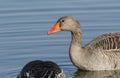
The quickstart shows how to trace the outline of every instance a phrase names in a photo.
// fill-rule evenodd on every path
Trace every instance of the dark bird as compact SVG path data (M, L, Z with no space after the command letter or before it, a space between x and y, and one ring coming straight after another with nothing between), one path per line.
M34 60L36 61L32 61L26 64L21 71L17 78L66 78L66 77L62 69L55 63L51 61L46 61Z

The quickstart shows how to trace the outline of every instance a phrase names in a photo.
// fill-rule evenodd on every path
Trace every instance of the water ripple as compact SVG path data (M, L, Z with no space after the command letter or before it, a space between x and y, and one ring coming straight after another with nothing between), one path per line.
M66 32L61 32L53 35L47 36L47 31L52 27L59 17L66 15L70 15L75 17L79 20L83 30L83 46L90 42L93 39L102 34L111 32L116 31L117 33L120 29L120 14L120 1L116 0L98 0L100 1L94 0L86 0L88 1L83 0L77 1L79 0L69 1L63 1L65 0L57 1L53 0L49 1L33 1L35 0L26 1L22 0L18 1L13 0L13 1L4 0L4 1L1 0L0 3L0 33L0 70L0 76L6 78L16 78L17 75L24 65L28 62L34 60L50 60L55 62L61 66L61 67L65 72L67 76L67 78L69 78L73 77L75 70L76 72L76 67L74 67L70 61L69 55L69 51L70 39L71 38L70 33Z

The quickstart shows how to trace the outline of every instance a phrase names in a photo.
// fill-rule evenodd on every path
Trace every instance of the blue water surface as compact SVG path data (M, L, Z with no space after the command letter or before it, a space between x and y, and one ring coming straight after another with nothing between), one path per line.
M83 42L82 44L83 46L88 43L93 39L102 34L112 32L119 32L120 30L120 1L118 0L58 0L60 1L52 0L0 0L0 77L3 78L16 78L16 77L24 65L30 61L35 60L50 60L56 62L65 72L67 76L67 78L74 78L74 74L77 70L78 69L74 66L72 64L69 57L69 47L71 38L71 34L68 32L60 32L53 35L47 35L47 31L52 27L59 17L64 16L72 16L78 19L82 27L83 31Z

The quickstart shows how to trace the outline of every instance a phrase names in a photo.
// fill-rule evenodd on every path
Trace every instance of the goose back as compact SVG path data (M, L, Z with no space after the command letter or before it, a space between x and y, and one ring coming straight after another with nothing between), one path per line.
M87 44L86 47L88 47L92 49L97 49L111 51L111 50L115 51L119 51L120 53L120 32L112 32L114 33L110 33L102 35L98 37L92 41L90 42L92 43Z

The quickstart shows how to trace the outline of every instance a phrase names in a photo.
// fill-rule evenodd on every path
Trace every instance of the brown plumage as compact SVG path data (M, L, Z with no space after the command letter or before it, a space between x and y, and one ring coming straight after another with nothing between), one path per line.
M63 16L65 17L61 17L54 26L48 33L49 34L51 34L62 30L65 31L70 31L72 36L72 38L69 52L70 58L73 64L80 69L87 70L115 70L120 69L120 32L114 32L102 35L93 40L88 44L86 46L82 47L82 30L80 25L78 21L74 18L70 16Z
M90 41L92 42L85 46L88 46L92 48L96 48L95 49L97 48L105 50L119 50L120 48L120 33L118 32L115 32L111 33L105 34L99 37L98 37L92 41Z

